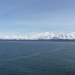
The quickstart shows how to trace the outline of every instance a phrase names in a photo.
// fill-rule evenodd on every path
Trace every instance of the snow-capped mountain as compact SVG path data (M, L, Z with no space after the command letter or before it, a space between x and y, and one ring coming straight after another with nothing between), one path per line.
M33 40L46 39L44 40L49 39L64 39L73 40L71 39L75 40L75 32L69 33L68 34L62 33L53 33L49 32L45 32L43 33L33 34L31 35L19 36L14 35L10 36L0 36L0 39L9 39L22 40Z

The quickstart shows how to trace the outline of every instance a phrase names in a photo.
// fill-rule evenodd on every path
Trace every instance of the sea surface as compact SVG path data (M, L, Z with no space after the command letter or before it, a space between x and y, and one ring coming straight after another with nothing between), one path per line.
M75 75L75 42L59 42L43 41L0 41L0 75Z

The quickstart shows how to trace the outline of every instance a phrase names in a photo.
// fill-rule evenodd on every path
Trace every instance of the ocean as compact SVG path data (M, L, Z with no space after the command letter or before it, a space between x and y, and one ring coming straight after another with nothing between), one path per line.
M75 75L75 42L65 42L67 41L62 42L43 41L0 41L0 75Z

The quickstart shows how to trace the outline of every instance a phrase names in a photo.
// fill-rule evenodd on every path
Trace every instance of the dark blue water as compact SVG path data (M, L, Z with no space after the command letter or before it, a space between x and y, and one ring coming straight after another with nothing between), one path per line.
M58 42L42 41L0 41L0 75L75 75L75 42Z

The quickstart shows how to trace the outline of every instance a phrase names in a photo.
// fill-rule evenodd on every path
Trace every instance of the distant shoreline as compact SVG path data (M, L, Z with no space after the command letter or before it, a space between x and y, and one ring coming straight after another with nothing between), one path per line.
M56 42L54 41L59 42L72 42L70 41L75 42L75 38L74 40L70 39L71 40L67 39L45 39L33 40L22 40L10 39L1 39L0 41L51 41Z

